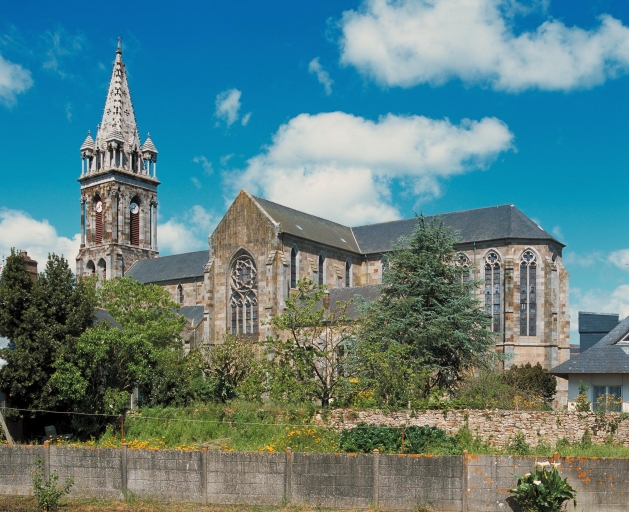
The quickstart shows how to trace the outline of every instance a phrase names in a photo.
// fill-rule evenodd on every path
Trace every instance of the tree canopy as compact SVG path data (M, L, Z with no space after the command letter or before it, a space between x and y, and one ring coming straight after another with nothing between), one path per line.
M390 387L395 379L416 381L414 385L423 387L420 394L426 394L434 389L451 390L467 370L487 363L493 354L494 336L488 329L491 321L481 308L474 291L477 283L467 279L469 269L457 265L455 249L456 237L439 218L427 219L421 214L412 235L396 242L392 251L385 256L383 264L383 286L381 298L365 305L363 320L359 334L361 340L360 351L364 361L366 377L382 388ZM397 398L392 397L392 402L409 398L407 393ZM403 382L396 383L398 395Z

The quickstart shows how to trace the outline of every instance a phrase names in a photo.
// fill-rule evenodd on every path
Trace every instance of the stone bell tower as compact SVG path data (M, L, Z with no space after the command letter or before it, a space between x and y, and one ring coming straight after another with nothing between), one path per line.
M156 177L157 150L149 135L141 146L119 40L117 51L102 120L94 140L89 132L80 149L82 162L81 175L78 180L81 188L81 246L76 262L77 277L96 275L101 279L120 277L136 260L158 258L157 235L157 188L160 183Z

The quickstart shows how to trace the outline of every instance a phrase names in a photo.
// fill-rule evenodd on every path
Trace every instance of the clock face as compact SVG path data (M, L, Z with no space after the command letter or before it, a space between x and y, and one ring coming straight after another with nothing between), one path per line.
M132 214L137 214L139 211L139 206L135 203L131 203L130 206L130 210Z
M99 213L102 212L103 208L102 201L99 200L95 205L95 211Z

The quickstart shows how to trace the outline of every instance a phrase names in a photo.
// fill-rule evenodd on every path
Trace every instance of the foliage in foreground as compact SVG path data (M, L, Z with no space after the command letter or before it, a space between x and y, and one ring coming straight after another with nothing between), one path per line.
M58 486L58 475L54 470L50 475L48 481L45 480L44 473L44 461L38 456L35 463L36 467L32 474L33 488L34 495L37 501L37 507L39 511L46 512L57 510L60 498L69 493L74 483L74 478L67 479L64 484Z
M523 512L558 512L562 510L565 502L572 500L576 509L577 503L576 492L566 479L562 479L557 468L559 464L546 462L536 463L533 471L523 476L517 476L518 480L517 486L509 491L515 494L514 500L521 508Z

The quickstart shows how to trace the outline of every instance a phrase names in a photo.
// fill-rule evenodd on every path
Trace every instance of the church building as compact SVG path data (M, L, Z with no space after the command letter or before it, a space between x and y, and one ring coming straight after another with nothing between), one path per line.
M80 178L82 243L77 260L77 275L97 274L103 278L127 276L168 289L173 299L186 308L202 308L196 341L209 346L222 343L227 332L260 339L273 333L266 319L283 311L284 303L300 278L307 277L328 287L331 299L360 295L381 282L383 257L399 237L412 234L416 218L352 227L301 212L241 191L209 238L208 250L158 258L156 213L158 181L155 172L157 152L149 137L140 143L120 48L118 48L103 118L95 142L89 135L80 150L84 169ZM496 351L509 355L504 366L538 362L548 370L570 358L568 298L569 276L562 262L563 245L512 204L442 214L442 220L458 234L456 263L468 269L468 277L483 283L477 288L478 299L492 319L491 329L496 333Z

